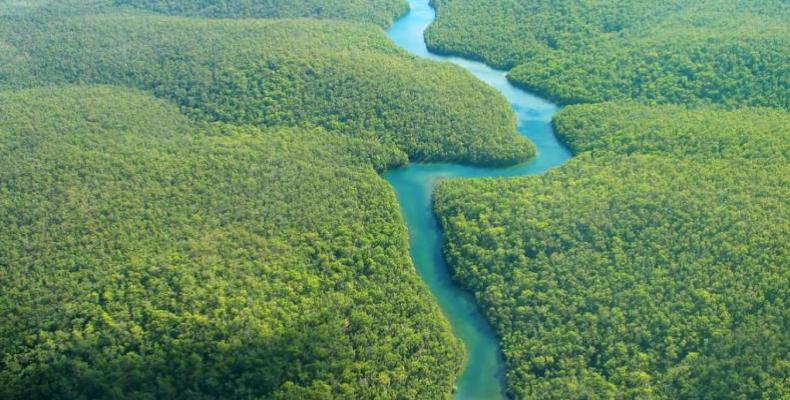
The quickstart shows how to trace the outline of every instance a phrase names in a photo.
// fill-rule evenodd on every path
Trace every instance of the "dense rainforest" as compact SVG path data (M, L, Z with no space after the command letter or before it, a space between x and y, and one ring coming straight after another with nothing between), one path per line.
M509 78L514 82L562 103L633 99L649 103L715 103L731 105L790 107L790 36L787 31L790 9L785 0L681 0L675 1L631 0L612 2L596 0L432 0L438 8L438 18L426 35L429 47L439 52L460 54L482 59L488 63L510 70Z
M607 102L566 107L556 115L553 121L557 136L576 153L588 151L628 154L634 153L667 155L704 160L711 159L756 160L781 164L790 160L788 141L790 137L790 111L771 108L744 108L733 110L722 110L716 107L690 107L683 105L644 106L636 103Z
M157 0L0 0L0 15L41 14L59 15L96 13L101 12L137 11L186 16L220 18L306 18L339 19L371 23L384 27L391 25L394 20L408 10L407 0L272 0L260 1L238 0L197 0L181 1Z
M584 103L565 107L552 121L557 135L577 156L568 164L541 177L443 182L436 191L434 208L447 235L445 253L456 280L472 291L501 339L507 366L507 386L511 397L521 399L644 398L667 399L777 399L789 397L790 368L787 363L790 339L786 301L790 291L788 211L790 195L790 113L788 9L786 2L725 0L660 2L633 0L612 3L593 0L433 0L439 15L427 34L428 46L438 52L471 56L510 70L507 77L515 83L565 104Z
M152 15L125 5L124 10L103 2L0 2L0 286L0 309L6 317L0 326L0 397L12 399L91 398L273 398L277 399L448 398L463 362L463 351L410 262L406 230L392 190L377 173L412 160L453 160L468 163L512 164L534 155L533 145L516 134L514 118L505 99L458 67L417 60L391 44L378 26L337 21L204 19ZM135 2L140 10L156 4Z
M508 370L509 391L517 398L643 398L674 399L785 398L788 394L788 313L790 217L790 112L774 109L742 109L734 111L673 105L654 107L630 103L604 103L566 107L555 119L557 132L579 155L568 164L541 177L500 180L447 181L437 189L435 207L447 235L446 253L456 279L472 290L497 331L501 333Z
M46 84L91 83L123 85L142 89L177 103L185 113L198 120L251 124L262 127L315 125L357 137L371 137L399 147L413 160L457 161L475 164L511 164L528 159L535 152L529 141L516 133L514 118L505 98L458 67L416 59L394 46L377 27L333 21L297 20L214 20L114 14L65 18L10 18L0 21L0 58L12 61L0 66L0 87L13 88Z
M321 129L281 128L262 130L251 126L193 123L173 105L143 92L109 87L68 87L0 92L0 287L4 288L0 301L0 397L5 399L84 398L271 398L280 399L441 398L450 394L462 351L409 261L407 237L394 195L375 170L407 162L401 151L378 143L329 133Z
M436 206L447 235L446 253L457 279L473 291L496 330L500 333L506 359L508 387L514 399L628 398L632 399L780 399L788 397L788 297L789 277L788 228L789 169L784 165L725 160L698 161L637 154L621 156L583 154L564 167L540 178L456 183L449 181L438 187Z
M0 397L12 399L217 398L328 399L449 398L464 352L409 259L406 229L392 190L376 173L414 161L449 161L480 165L512 165L536 154L528 140L516 134L513 112L503 97L458 67L415 59L391 43L381 30L407 9L404 0L182 1L146 0L0 0L0 311ZM432 50L477 58L508 70L511 81L568 106L553 121L558 134L578 158L542 177L442 182L433 205L447 237L445 254L456 280L472 292L503 343L509 396L516 399L781 399L790 397L788 293L790 88L789 8L784 0L625 1L577 0L432 0L440 16L426 36Z
M404 0L273 0L256 2L237 0L217 0L181 1L176 2L164 0L115 0L116 5L128 5L142 9L169 14L177 15L242 18L246 17L269 18L286 18L301 17L346 19L363 22L370 22L383 26L390 26L395 19L408 11L408 2Z

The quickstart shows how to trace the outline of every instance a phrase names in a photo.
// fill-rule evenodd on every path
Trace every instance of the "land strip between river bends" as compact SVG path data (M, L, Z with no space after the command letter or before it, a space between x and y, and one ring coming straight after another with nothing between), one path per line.
M639 0L628 3L632 12L596 1L436 0L440 4L437 21L427 32L428 46L443 53L472 54L507 69L513 81L569 105L553 120L558 136L574 150L574 160L544 175L501 179L448 179L433 188L433 209L443 230L445 259L455 283L474 294L481 311L498 335L507 370L507 395L520 399L617 398L664 399L788 399L787 290L790 286L788 212L788 142L790 136L785 67L788 41L773 31L771 20L783 15L780 2L684 1L672 5L674 17L662 20L661 3ZM606 47L601 35L613 38Z
M555 136L551 125L552 117L560 109L555 105L509 84L504 71L495 70L481 63L457 57L447 57L430 53L426 47L424 37L425 30L435 18L435 13L428 0L410 0L411 11L393 25L387 33L394 42L416 56L441 61L449 61L470 71L478 78L500 91L510 102L518 119L518 130L535 144L538 155L531 162L507 168L485 168L445 163L420 163L387 172L385 177L395 189L410 235L412 257L419 273L431 290L456 334L465 344L467 356L466 366L457 383L456 399L492 399L505 397L505 368L497 336L481 313L473 296L454 283L442 252L442 233L433 211L432 191L437 180L451 178L501 177L539 174L564 163L571 157L571 153Z
M340 166L339 142L304 149L299 145L347 137L360 160L381 172L409 159L503 165L528 160L534 153L530 141L516 133L516 119L505 98L455 65L419 59L396 47L379 27L334 21L294 20L224 20L116 13L63 17L51 15L1 16L0 71L1 147L9 152L0 179L14 196L0 217L22 228L37 220L36 231L4 229L0 242L3 264L14 266L13 275L0 274L6 289L0 300L13 318L0 325L3 335L0 383L1 398L85 397L175 397L197 393L212 397L308 398L316 392L334 398L447 398L463 364L461 342L454 337L409 262L407 235L394 194L370 167L361 174ZM231 170L212 160L214 140L199 141L200 154L172 144L174 157L159 157L167 125L156 128L123 121L180 122L177 134L230 137L223 160L238 159ZM105 84L142 91L159 99L121 101L126 96L88 90L56 96L54 86ZM135 136L138 131L155 136L146 145L125 145L112 132ZM273 243L271 254L289 254L283 264L266 252L255 256L258 243ZM317 124L328 132L307 143L309 132L299 132ZM152 201L149 189L157 194L179 193L177 201ZM15 235L31 235L43 250L33 250ZM131 162L125 152L138 150L151 161ZM170 105L165 118L139 112ZM36 198L55 191L75 201ZM47 215L48 205L69 213L54 219ZM483 341L488 354L497 355L496 341ZM163 235L150 234L136 224L148 224ZM112 326L133 326L134 336ZM33 177L42 189L16 177ZM96 330L102 339L83 341ZM109 243L113 246L85 246L81 243ZM339 163L331 168L321 162L332 159ZM424 207L430 218L430 194ZM294 152L281 148L292 142ZM87 237L80 229L98 233ZM493 356L493 367L503 365Z

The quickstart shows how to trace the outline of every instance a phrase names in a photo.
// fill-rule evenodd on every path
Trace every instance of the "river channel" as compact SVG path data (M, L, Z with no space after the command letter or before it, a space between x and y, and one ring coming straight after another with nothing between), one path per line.
M507 80L505 71L495 70L482 63L461 58L434 54L427 49L424 37L425 30L437 16L427 0L410 0L411 11L395 23L388 31L389 37L398 45L416 56L456 64L471 72L474 76L500 91L510 101L518 121L518 131L529 138L536 146L538 155L528 163L505 168L485 168L446 163L413 163L406 167L387 172L384 176L394 188L409 230L412 257L418 272L432 292L453 329L454 334L463 341L467 355L467 362L457 382L456 399L504 399L504 364L498 338L480 311L472 295L453 283L442 253L443 235L432 209L432 193L435 183L441 179L515 176L540 174L567 161L571 156L570 151L555 137L551 124L552 117L559 110L558 106L514 86Z

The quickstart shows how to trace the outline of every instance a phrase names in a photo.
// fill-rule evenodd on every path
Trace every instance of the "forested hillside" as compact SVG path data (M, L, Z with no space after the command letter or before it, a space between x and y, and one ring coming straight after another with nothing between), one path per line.
M438 7L438 21L428 30L428 46L442 52L473 56L507 69L513 82L562 103L596 103L565 107L552 122L558 135L578 157L543 177L442 183L436 194L435 209L447 234L446 255L457 280L473 291L502 340L508 371L507 388L514 399L638 398L643 399L777 399L789 397L787 357L790 334L786 302L790 285L788 211L790 192L790 112L788 9L786 2L729 0L656 2L640 0L609 2L593 0L432 0Z
M393 191L377 173L414 161L445 161L488 166L514 165L536 155L532 144L517 132L513 109L502 95L456 65L416 59L392 43L382 30L406 10L406 0L61 0L0 0L0 312L0 398L5 399L391 399L450 399L464 359L463 350L410 261L407 232ZM502 341L510 399L790 399L790 270L790 38L787 0L622 0L432 0L439 17L426 33L430 49L476 58L507 70L514 83L565 105L552 124L577 158L541 177L445 181L437 187L433 206L446 235L445 254L454 279L472 292ZM526 129L548 127L515 102ZM436 175L418 175L427 186Z
M0 0L0 15L48 14L52 15L85 14L100 12L114 12L123 10L186 16L220 18L311 18L340 19L372 23L385 27L390 25L394 20L408 10L407 0L259 0L255 1L243 0L72 0Z
M110 4L110 0L0 0L0 16L19 16L40 15L55 14L59 15L78 14L86 12L94 12L106 9Z
M409 261L406 232L392 191L373 169L405 163L402 152L375 143L331 134L319 129L271 129L190 122L174 105L141 92L107 87L77 87L0 92L0 275L0 311L0 397L5 399L268 398L282 399L439 398L449 396L462 352Z
M439 160L481 164L510 164L525 160L535 153L529 141L516 134L514 117L504 97L455 66L414 59L396 47L375 27L350 23L304 20L216 20L124 15L105 15L67 18L21 18L0 20L0 58L13 61L0 66L0 86L11 88L49 84L86 83L114 84L139 88L177 103L185 113L197 120L252 124L260 127L316 125L356 137L373 137L384 143L396 145L414 160Z
M427 33L429 47L438 51L479 57L489 63L511 70L509 76L511 80L536 92L563 103L632 99L650 103L717 103L731 106L740 105L790 107L790 70L790 39L787 22L790 18L790 8L784 0L751 1L747 0L671 1L633 0L614 2L595 0L432 0L438 7L438 18Z
M587 151L605 152L655 154L694 158L701 160L714 159L745 159L783 163L790 160L790 148L787 143L790 138L790 111L768 108L745 108L733 110L724 110L714 107L701 107L691 108L681 105L646 106L635 103L609 102L569 106L559 112L553 122L557 135L576 153Z
M635 104L606 103L566 107L554 121L559 133L575 151L585 151L568 164L541 177L500 180L449 181L437 189L435 206L447 236L446 254L457 280L472 290L502 338L508 370L508 387L514 398L537 399L601 398L712 399L779 399L787 396L788 312L790 217L790 112L758 108L726 112L713 108L689 109L683 106L653 107Z
M404 0L277 0L259 1L227 0L219 1L213 0L183 1L155 0L114 0L117 5L128 5L142 9L169 14L180 15L218 17L247 18L251 17L264 18L282 18L305 17L346 19L364 22L370 22L383 26L389 26L398 17L408 11L408 2Z
M788 168L775 164L766 166L726 161L697 162L639 155L600 159L585 155L543 178L444 184L438 190L436 207L448 235L447 255L458 280L474 291L495 328L501 333L507 363L509 388L515 399L635 398L676 399L779 399L787 397L788 311L788 262Z

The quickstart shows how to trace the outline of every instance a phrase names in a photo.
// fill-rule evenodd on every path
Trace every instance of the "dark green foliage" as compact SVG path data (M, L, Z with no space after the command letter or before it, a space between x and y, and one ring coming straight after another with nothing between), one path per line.
M509 77L518 84L564 103L616 101L566 107L553 121L558 135L580 156L544 177L443 183L436 194L436 210L448 235L446 253L457 280L473 291L502 339L508 370L508 387L514 398L780 399L788 397L790 331L785 301L790 293L788 210L790 194L790 126L788 73L790 42L787 32L788 9L785 1L685 0L666 2L635 0L612 2L592 0L434 0L439 6L439 20L428 32L429 46L440 51L474 56L511 70Z
M105 86L0 92L0 311L0 398L9 399L275 398L280 399L440 398L449 396L454 375L461 363L461 349L408 260L407 235L392 191L373 169L405 162L402 152L371 142L331 134L318 129L282 129L262 131L252 127L193 124L174 106L143 93Z
M0 326L0 398L273 398L278 399L447 398L462 362L462 350L408 261L407 237L392 191L375 172L414 160L453 160L482 164L509 164L524 160L535 152L527 140L515 134L513 115L502 96L456 67L415 60L391 44L377 27L339 22L299 20L203 20L115 12L107 4L39 1L0 10L0 86L14 90L0 93L0 283L0 309L6 317ZM160 98L156 100L128 89L62 86L99 83L138 88Z
M447 236L446 254L456 279L475 293L493 326L501 334L508 370L508 388L515 399L627 398L640 399L778 399L788 397L789 306L790 262L788 221L790 217L790 112L762 109L725 112L711 108L694 109L610 103L567 107L556 119L557 132L577 151L585 151L568 164L543 176L503 180L449 181L438 186L435 206Z
M80 82L124 85L146 90L177 103L185 113L199 120L252 124L260 127L316 125L357 137L373 137L386 144L395 144L414 160L448 160L479 164L512 164L529 158L535 152L528 140L516 134L514 118L504 97L455 66L414 59L395 47L377 27L339 22L317 21L207 20L149 16L106 15L49 19L10 20L0 26L4 57L19 60L12 65L0 66L0 76L14 76L0 84L9 87Z
M303 17L348 19L358 21L370 22L383 26L390 26L394 19L408 11L408 4L406 0L274 0L260 1L238 0L183 0L179 1L165 0L114 0L117 5L128 5L142 9L169 14L191 16L245 18L253 17L262 18L284 18Z
M634 99L650 103L718 103L730 106L740 105L790 107L790 38L787 27L790 9L784 0L753 1L749 0L674 1L630 0L613 2L597 0L434 0L439 6L439 19L428 31L428 45L437 51L476 56L500 67L513 68L509 76L514 81L536 92L565 103L588 102L618 99Z

